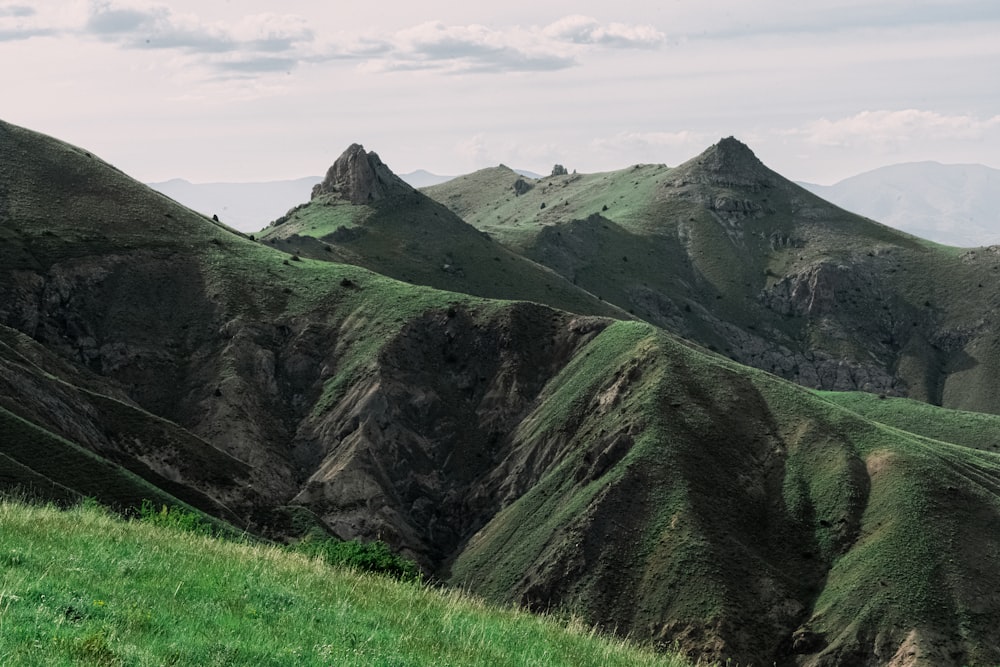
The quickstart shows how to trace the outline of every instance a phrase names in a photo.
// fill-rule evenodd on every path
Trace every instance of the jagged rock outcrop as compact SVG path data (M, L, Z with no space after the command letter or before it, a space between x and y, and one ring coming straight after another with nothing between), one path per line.
M762 163L748 146L731 136L721 140L716 144L705 151L698 159L703 174L707 175L713 184L719 186L748 188L752 192L775 186L778 180L775 174Z
M525 194L529 192L534 186L523 178L518 178L512 186L516 196L520 196Z
M331 166L322 182L313 187L312 200L324 195L332 195L348 201L353 204L367 204L394 196L410 193L414 190L388 168L374 151L366 152L361 144L352 144Z

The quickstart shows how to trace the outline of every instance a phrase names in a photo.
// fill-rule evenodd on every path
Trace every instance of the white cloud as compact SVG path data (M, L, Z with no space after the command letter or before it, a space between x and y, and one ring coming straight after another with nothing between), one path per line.
M8 42L25 40L33 37L48 36L55 34L55 30L52 26L46 25L46 21L39 17L36 9L26 5L10 4L8 5L0 5L0 42Z
M36 14L36 10L29 6L23 5L0 5L0 17L15 17L22 18L32 16Z
M447 25L439 21L432 21L399 31L387 40L390 46L389 51L369 65L375 70L439 70L451 72L548 71L568 68L575 64L573 59L539 38L538 34L518 29L496 30L477 24L458 26Z
M348 60L360 62L367 71L409 71L424 70L451 73L478 73L556 71L577 65L576 56L594 47L655 49L666 37L650 25L602 24L591 17L569 16L544 28L513 26L494 28L479 24L451 25L435 20L385 34L324 34L299 16L264 13L247 16L235 23L207 22L194 14L176 12L165 5L125 0L96 0L90 3L87 17L82 29L83 33L126 48L173 49L199 58L201 62L221 72L263 73L292 69L296 64Z
M666 36L652 25L631 25L615 22L603 26L596 18L580 15L572 15L563 18L545 27L542 32L546 36L554 40L583 45L599 45L618 48L657 48L666 41Z
M432 21L399 31L385 39L390 48L383 54L367 63L369 69L385 71L400 70L435 70L449 72L503 72L554 71L576 66L576 56L593 47L646 49L659 47L666 40L664 35L651 26L616 23L602 24L592 17L573 15L559 20L543 28L514 26L497 29L478 24L449 25L439 21Z
M822 118L792 132L812 143L832 147L848 147L860 144L902 145L909 142L956 140L978 140L991 133L1000 131L1000 115L984 119L970 115L945 115L932 111L908 109L894 111L886 110L864 111L852 116L833 120Z
M207 22L193 14L177 13L165 5L128 3L109 0L91 3L89 14L82 29L83 33L126 48L174 50L199 58L206 64L222 72L261 73L290 69L301 59L303 47L312 43L314 36L302 17L267 13L244 16L235 23Z

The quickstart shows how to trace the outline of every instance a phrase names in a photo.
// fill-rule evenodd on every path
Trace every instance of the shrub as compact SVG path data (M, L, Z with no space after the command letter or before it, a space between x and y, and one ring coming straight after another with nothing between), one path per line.
M157 526L171 528L182 531L212 536L213 532L211 524L204 520L198 513L174 506L167 507L166 503L157 508L156 504L144 498L139 509L139 521Z
M356 539L344 541L326 536L319 537L311 533L295 545L295 550L323 560L327 563L385 575L404 581L420 581L423 577L416 563L393 552L386 543L379 541L363 543Z

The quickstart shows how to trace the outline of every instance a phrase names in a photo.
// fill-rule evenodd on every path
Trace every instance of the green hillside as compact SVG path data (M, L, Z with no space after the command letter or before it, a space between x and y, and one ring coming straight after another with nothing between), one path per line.
M701 656L780 656L779 664L848 664L872 654L884 665L905 645L920 658L915 664L992 664L997 658L989 647L998 617L979 592L1000 585L992 564L1000 550L1000 536L992 527L1000 507L1000 455L989 453L995 430L966 435L965 444L935 440L869 419L763 373L718 360L676 343L650 327L621 323L606 330L550 386L522 436L537 443L530 456L545 452L548 465L534 474L531 485L472 538L453 564L450 580L491 598L519 602L534 608L591 608L594 619L609 629L627 622L651 638L698 648ZM726 649L706 652L705 634L726 635ZM940 417L961 424L967 415L936 408ZM782 636L787 643L784 656L766 653ZM845 400L865 402L864 396L846 395Z
M10 666L75 665L318 665L567 665L656 665L680 667L688 663L679 658L642 651L623 642L598 637L577 620L560 621L488 605L475 598L334 567L276 547L236 543L115 519L90 505L66 511L0 501L0 663Z
M490 298L527 300L551 305L573 312L629 318L625 312L580 289L555 272L521 256L472 227L442 205L405 185L372 153L366 153L357 144L348 149L331 167L331 174L339 174L339 183L330 176L309 202L296 207L259 234L260 240L295 257L354 264L406 282Z
M926 242L835 207L790 182L760 163L747 146L729 137L680 166L644 165L602 174L574 174L541 178L519 196L512 189L516 174L494 168L423 190L512 250L552 269L573 283L632 314L735 359L807 386L835 390L858 390L912 398L959 409L1000 413L996 383L998 364L996 305L1000 304L1000 267L994 248L961 250Z

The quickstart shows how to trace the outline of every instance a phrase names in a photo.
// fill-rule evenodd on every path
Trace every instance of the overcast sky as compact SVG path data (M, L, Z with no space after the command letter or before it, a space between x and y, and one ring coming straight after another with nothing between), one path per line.
M821 6L792 0L595 0L471 3L437 0L348 2L228 0L68 0L0 0L0 118L84 146L142 181L182 177L195 182L271 180L321 174L349 143L361 142L400 174L421 168L440 174L457 174L500 163L547 174L555 161L583 172L610 170L645 161L676 165L729 134L746 142L766 164L791 178L826 184L881 165L920 160L1000 166L1000 6L996 0L827 0Z

